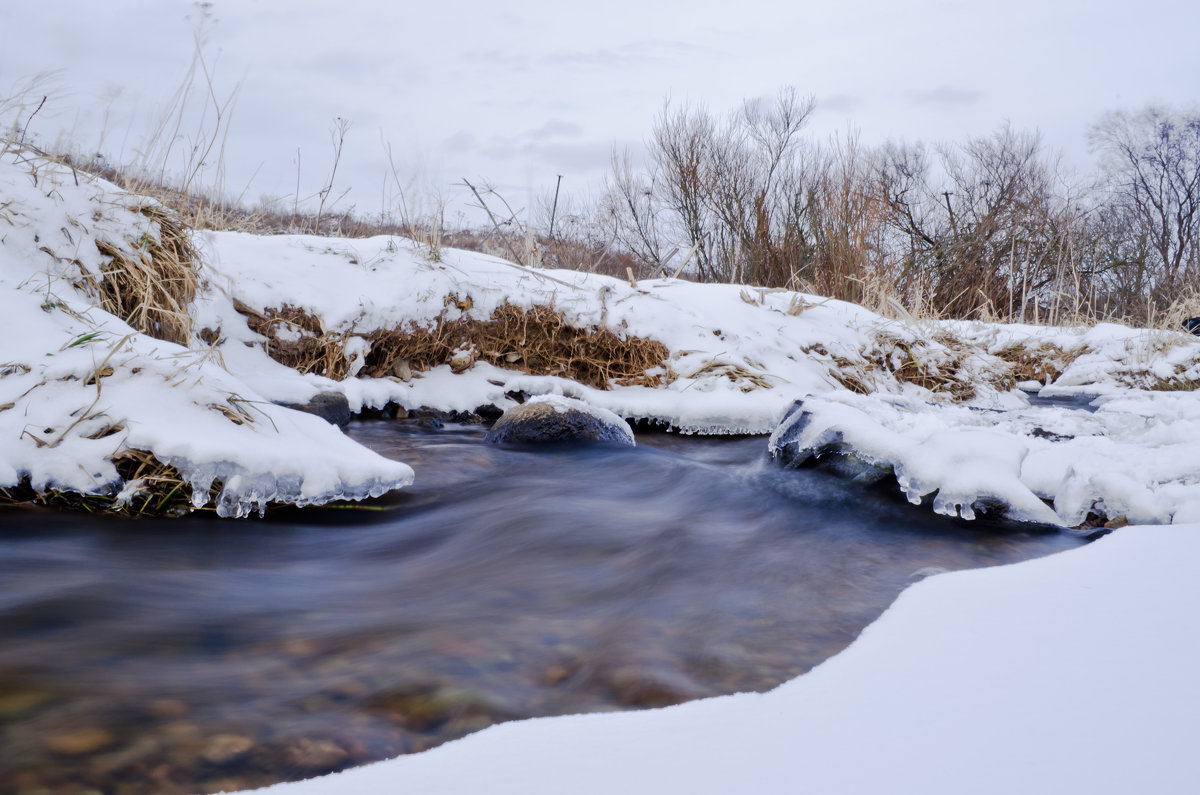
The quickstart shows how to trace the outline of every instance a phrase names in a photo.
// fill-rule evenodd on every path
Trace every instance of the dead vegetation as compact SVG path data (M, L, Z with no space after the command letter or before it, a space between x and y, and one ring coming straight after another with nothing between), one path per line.
M135 329L158 339L187 345L192 333L192 322L188 310L199 286L198 256L189 238L189 230L177 215L158 205L144 205L138 210L158 226L159 236L146 235L134 244L132 253L109 241L97 240L97 248L111 259L98 281L89 274L84 274L85 288L98 295L103 310L119 317Z
M994 355L1012 366L1013 377L1018 381L1036 381L1043 384L1056 381L1074 360L1088 352L1088 348L1084 345L1067 350L1051 342L1032 344L1020 342L995 351Z
M117 514L139 518L144 517L179 516L195 510L191 497L191 489L175 468L161 462L152 453L142 450L126 450L111 459L126 486L120 492L89 494L52 489L38 490L32 487L28 478L16 485L0 489L0 505L37 505L96 513ZM211 487L209 504L213 505L223 486L218 480ZM119 432L120 427L106 429L108 435Z
M460 373L480 361L534 375L554 375L604 390L616 385L662 386L675 378L665 364L670 351L658 341L616 333L605 327L578 328L570 324L561 311L542 305L526 309L506 303L494 310L486 321L465 316L451 321L440 315L430 327L412 323L392 329L378 329L362 335L371 345L360 366L345 354L352 332L333 332L324 330L320 318L304 309L287 305L259 312L240 304L236 307L244 314L251 329L265 337L264 348L272 358L303 373L313 373L339 380L352 376L407 378L444 364ZM471 308L471 297L448 296L445 303L464 312Z
M831 377L844 387L859 394L871 394L880 390L889 379L922 387L956 402L969 400L977 395L977 387L985 383L1001 392L1013 388L1016 380L1011 370L1000 363L988 361L977 348L944 334L937 334L929 341L916 341L904 339L887 332L881 332L876 337L874 346L861 352L858 360L830 355L819 345L808 351L829 360Z

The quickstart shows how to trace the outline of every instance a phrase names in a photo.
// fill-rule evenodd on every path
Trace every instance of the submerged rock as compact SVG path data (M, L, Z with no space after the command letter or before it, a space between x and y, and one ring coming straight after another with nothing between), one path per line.
M627 422L613 412L591 406L579 400L557 396L538 396L504 412L488 432L485 440L492 442L538 443L575 441L611 443L634 446L634 435Z
M339 392L323 392L316 395L305 403L281 403L282 406L318 416L334 425L343 426L348 424L352 416L346 396Z

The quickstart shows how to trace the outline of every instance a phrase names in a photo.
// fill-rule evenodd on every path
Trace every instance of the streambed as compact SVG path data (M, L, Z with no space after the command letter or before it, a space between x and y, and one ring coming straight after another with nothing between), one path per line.
M0 510L0 792L188 793L247 787L308 776L426 748L502 720L541 715L660 706L698 697L771 687L808 670L843 648L910 583L931 572L1015 562L1082 544L1068 535L1000 523L970 523L929 515L884 489L868 490L815 471L785 471L765 459L765 438L707 438L641 433L637 448L581 447L505 448L484 443L482 427L409 421L370 421L353 423L347 433L382 453L412 464L417 484L361 509L280 510L261 520L232 522L199 516L178 520L127 520L21 509Z

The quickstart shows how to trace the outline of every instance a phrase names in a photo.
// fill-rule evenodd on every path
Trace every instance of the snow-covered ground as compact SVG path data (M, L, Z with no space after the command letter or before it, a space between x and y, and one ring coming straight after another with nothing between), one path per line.
M0 487L15 486L25 477L35 490L119 495L126 502L136 500L144 483L123 480L112 462L128 450L145 451L177 469L190 486L195 507L206 504L214 478L224 483L215 507L222 516L242 516L273 501L301 504L374 496L412 482L412 470L403 463L388 460L347 439L337 428L316 417L276 406L220 365L218 357L203 346L185 347L137 333L123 321L102 309L84 277L98 281L109 260L97 249L96 241L106 241L132 257L160 230L135 208L148 201L44 162L34 166L11 154L0 159L0 312L5 328L0 348Z
M436 250L399 238L343 239L208 232L193 235L201 256L201 289L189 312L214 346L194 335L187 348L145 336L101 309L94 287L107 266L99 240L135 258L160 231L138 208L148 201L29 155L12 152L0 159L0 307L11 324L0 351L0 433L4 439L0 488L28 476L34 488L94 492L138 489L119 478L110 461L124 449L146 450L182 472L202 504L214 477L224 482L220 512L238 516L275 499L298 504L381 493L409 482L410 470L356 446L327 424L271 402L303 403L319 392L343 392L353 410L387 405L455 411L512 407L515 393L566 395L630 419L649 419L692 433L771 433L800 399L806 426L792 444L818 451L833 441L869 464L889 470L912 499L930 496L934 509L970 517L979 506L1001 507L1018 519L1075 526L1091 514L1128 521L1162 523L1200 520L1200 403L1194 391L1149 391L1146 387L1200 383L1200 340L1182 332L1136 330L1112 325L1075 329L885 318L856 305L793 292L663 278L632 283L599 275L526 268L483 253ZM285 335L332 340L350 375L361 371L376 332L487 320L503 305L553 308L571 326L660 342L666 355L643 383L598 388L565 377L512 370L495 351L463 350L465 366L440 365L424 372L397 371L339 381L298 372L271 359L244 314L294 308L319 322L320 332L288 328ZM1088 396L1093 411L1030 402L1028 394Z
M1195 753L1200 709L1200 635L1195 631L1200 589L1194 570L1200 554L1200 525L1130 526L1081 549L1011 566L938 575L913 586L848 649L804 675L765 694L738 694L647 712L540 719L499 725L433 750L321 778L259 790L284 795L351 793L630 793L915 793L1000 793L1193 794L1200 779L1200 757Z

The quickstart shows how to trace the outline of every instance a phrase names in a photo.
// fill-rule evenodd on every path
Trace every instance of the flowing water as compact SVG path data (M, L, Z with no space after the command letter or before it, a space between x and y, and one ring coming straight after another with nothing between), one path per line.
M418 483L365 509L276 510L265 520L125 520L25 509L0 510L0 792L133 793L209 792L304 777L425 748L503 720L531 716L658 706L703 696L768 688L806 671L842 649L910 583L931 572L1013 562L1076 546L1077 538L1000 524L966 523L929 515L885 492L865 490L815 471L784 471L765 459L765 438L718 439L642 433L637 449L596 446L509 448L486 444L480 427L377 421L352 424L348 432L360 442L415 466Z

